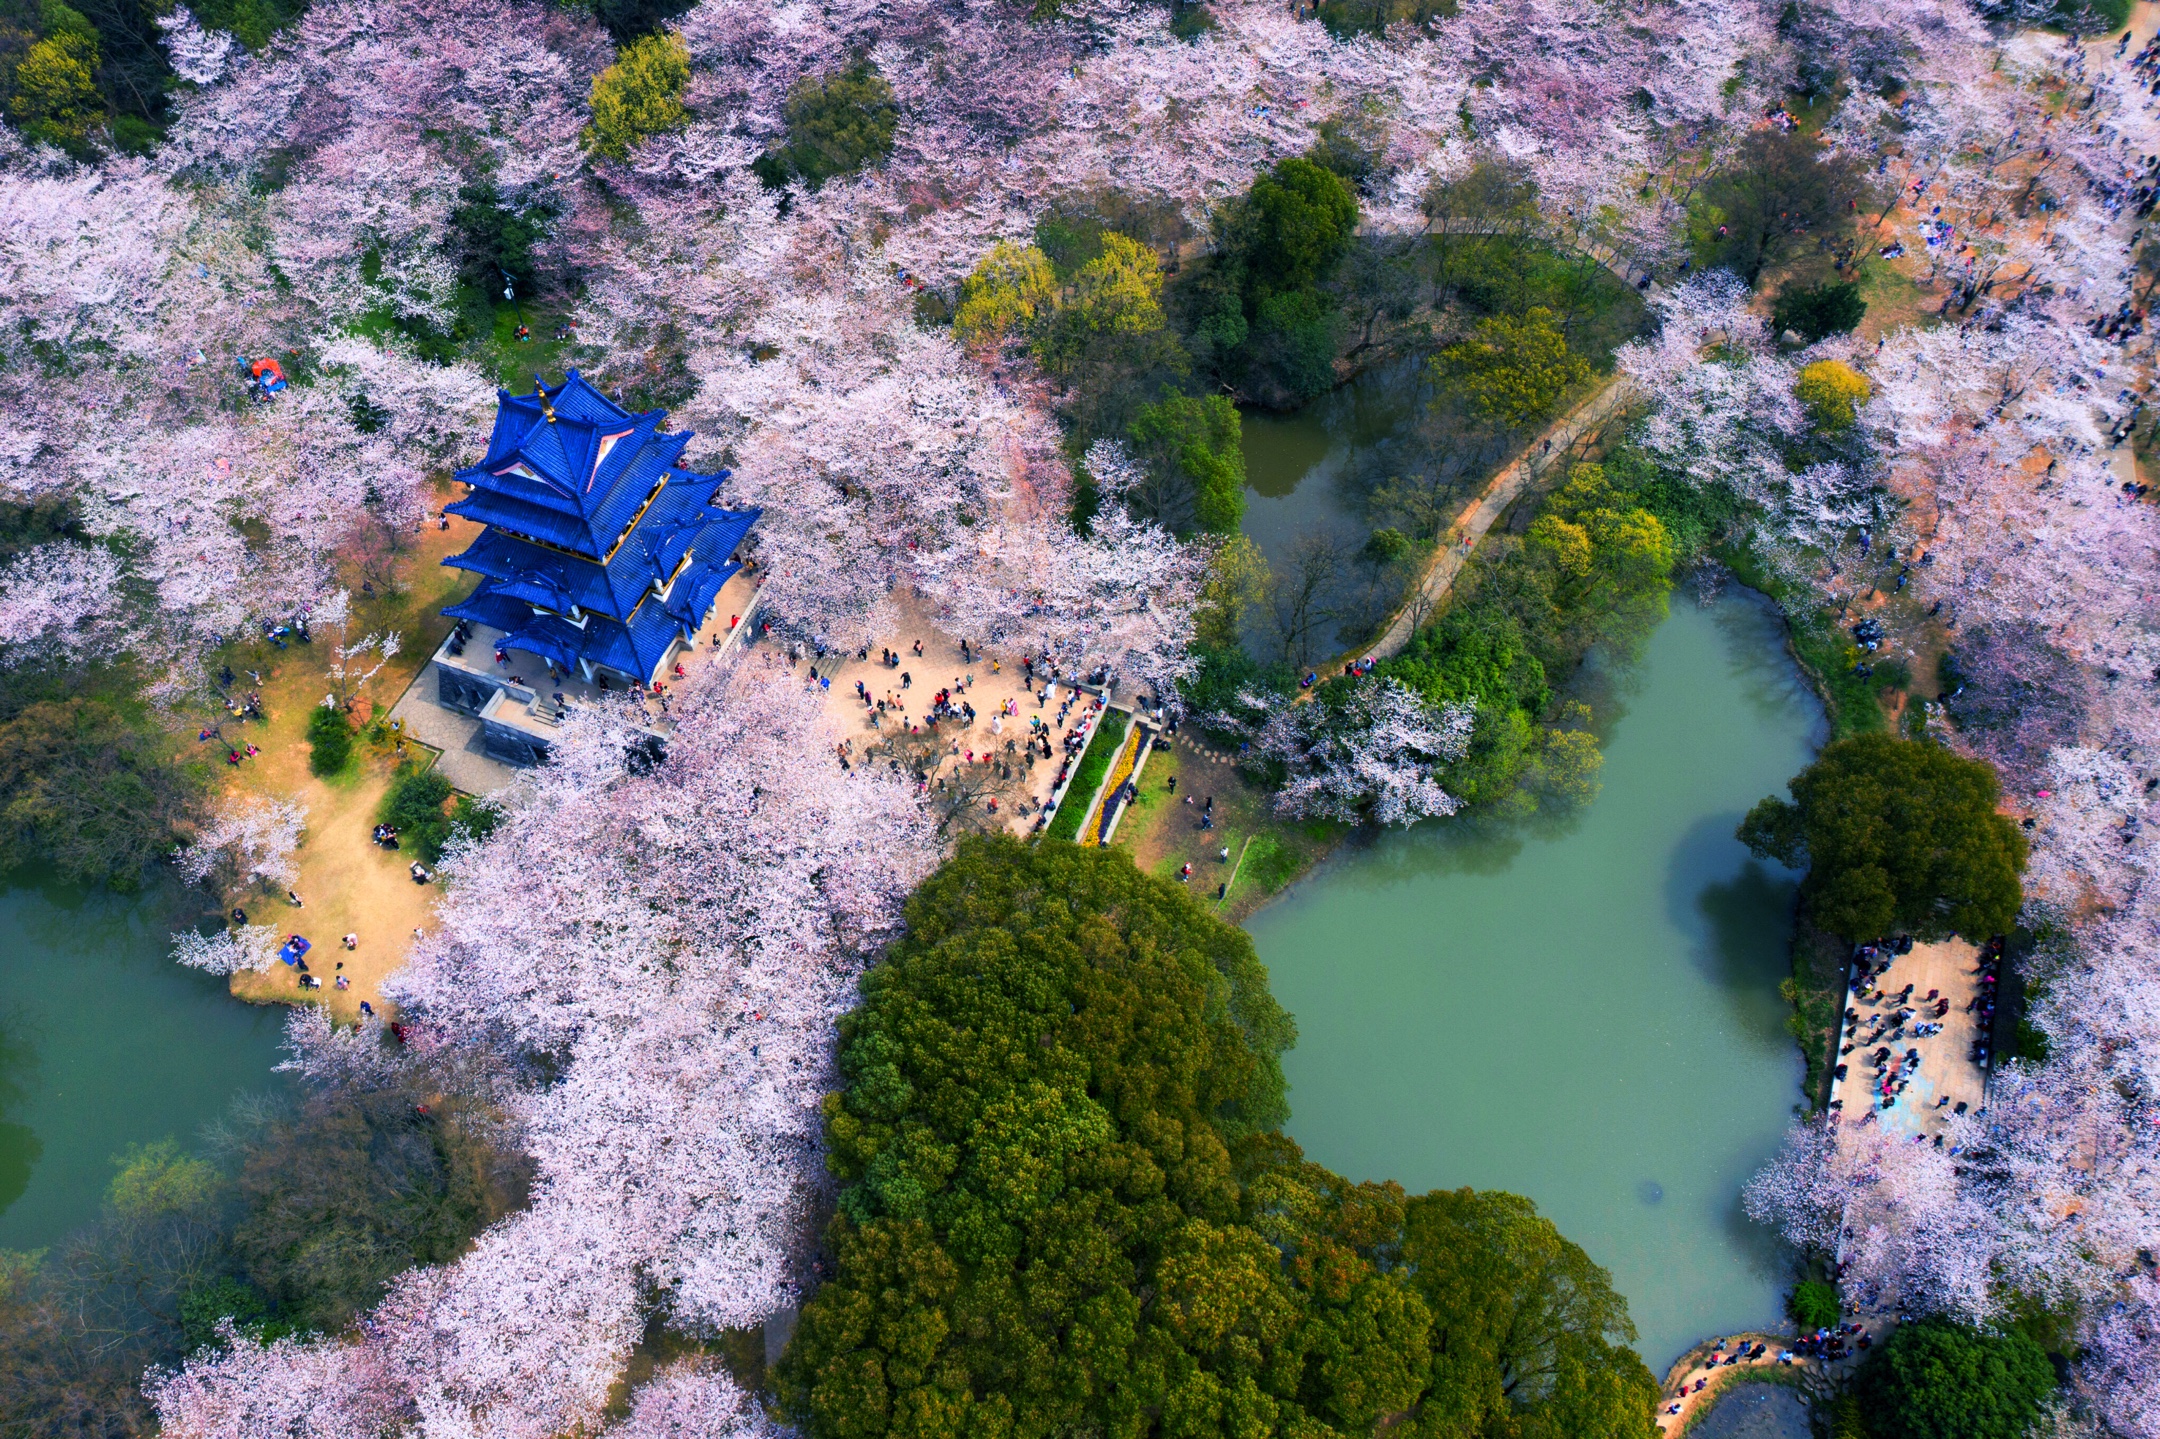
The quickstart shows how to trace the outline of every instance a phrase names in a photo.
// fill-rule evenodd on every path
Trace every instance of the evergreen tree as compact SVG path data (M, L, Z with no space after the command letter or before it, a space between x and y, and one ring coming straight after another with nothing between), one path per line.
M968 1433L1047 1439L1055 1433L1308 1439L1367 1434L1389 1419L1420 1439L1514 1435L1650 1439L1656 1385L1625 1342L1634 1334L1608 1276L1517 1196L1456 1191L1409 1199L1396 1184L1352 1184L1308 1161L1276 1127L1287 1114L1278 1056L1294 1037L1247 939L1176 885L1140 873L1122 851L998 839L970 839L909 901L907 936L864 981L864 1006L842 1022L843 1092L826 1101L831 1162L844 1187L831 1235L838 1270L807 1306L777 1376L785 1410L816 1439Z
M2029 847L2015 823L1995 811L2001 790L1993 767L1936 745L1872 733L1835 741L1789 785L1794 798L1766 797L1750 811L1737 831L1741 841L1759 856L1809 870L1802 889L1816 924L1853 939L1873 938L1897 929L1983 938L2008 929L2023 902L2020 880Z

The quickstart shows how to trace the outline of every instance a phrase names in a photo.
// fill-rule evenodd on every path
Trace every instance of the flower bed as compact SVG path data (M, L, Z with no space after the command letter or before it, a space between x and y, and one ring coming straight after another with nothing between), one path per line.
M1083 821L1093 809L1093 798L1103 778L1118 755L1130 725L1130 715L1113 708L1105 711L1082 756L1048 831L1049 837L1071 841L1078 839Z

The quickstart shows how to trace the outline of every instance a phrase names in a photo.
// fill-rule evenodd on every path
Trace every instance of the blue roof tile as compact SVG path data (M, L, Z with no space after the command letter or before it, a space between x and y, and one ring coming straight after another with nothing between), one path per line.
M499 391L497 416L484 460L456 475L472 492L447 509L489 527L467 550L442 562L484 576L471 598L444 611L505 631L504 644L568 664L579 658L650 681L675 637L700 627L725 582L740 568L731 558L762 512L722 508L717 499L729 472L703 476L675 468L692 435L664 432L662 411L633 415L606 398L572 370L561 388L520 397ZM553 615L583 615L584 628Z

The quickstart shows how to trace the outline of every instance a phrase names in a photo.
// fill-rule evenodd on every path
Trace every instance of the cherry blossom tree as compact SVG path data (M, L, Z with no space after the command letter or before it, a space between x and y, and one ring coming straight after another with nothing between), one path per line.
M55 542L33 547L0 568L0 666L34 656L77 656L101 639L102 622L120 607L121 561L106 549L69 542Z
M1313 702L1276 703L1255 694L1240 695L1241 714L1208 716L1209 726L1244 736L1251 761L1282 771L1273 802L1279 814L1297 818L1322 818L1344 823L1414 824L1417 820L1453 814L1461 803L1441 787L1435 772L1465 753L1475 718L1472 704L1452 704L1436 709L1394 679L1365 679L1333 685Z
M239 47L229 33L204 29L186 6L177 6L171 13L159 16L157 21L172 68L182 80L198 86L214 84L226 74Z
M587 707L571 719L551 763L514 786L494 839L447 855L440 924L386 988L423 1053L454 1053L467 1082L489 1086L539 1170L532 1207L482 1235L470 1254L443 1270L409 1276L352 1343L324 1343L420 1412L427 1431L549 1435L593 1420L652 1314L697 1333L753 1324L794 1297L811 1196L825 1183L817 1155L818 1096L831 1085L832 1029L863 963L895 929L900 898L936 860L929 822L899 782L833 762L819 702L792 678L745 668L731 693L686 691L663 759L652 761L631 714ZM166 1422L187 1433L197 1396L248 1386L274 1355L242 1345L222 1357L201 1357L167 1387Z
M778 1439L787 1432L767 1419L757 1405L715 1363L695 1360L681 1362L663 1369L638 1392L629 1417L603 1431L607 1439Z
M307 811L299 802L252 795L230 796L191 842L181 848L176 863L181 876L190 883L204 883L216 875L227 885L260 883L290 887L298 877L293 859L305 826Z
M350 593L342 589L333 592L309 614L310 623L336 633L329 645L328 677L331 689L321 703L333 709L350 704L364 686L400 652L401 638L397 631L371 632L357 638L350 637Z
M999 0L703 0L674 22L692 59L688 125L609 162L575 143L608 43L590 20L538 3L324 0L252 57L180 9L160 22L183 92L161 149L83 166L0 133L0 490L75 500L85 537L32 549L0 574L0 657L74 650L122 627L178 676L212 638L332 600L356 533L414 533L438 473L470 457L487 425L491 377L418 357L455 310L460 199L476 181L551 222L543 269L572 301L587 372L700 432L690 462L735 470L726 499L765 506L756 560L770 614L794 633L853 648L897 591L917 595L950 629L1163 694L1181 673L1206 555L1110 504L1083 537L1068 526L1072 478L1044 380L1022 359L986 366L925 321L986 250L1064 207L1113 207L1167 253L1209 233L1216 209L1333 120L1354 119L1374 146L1362 201L1374 230L1413 236L1431 183L1499 155L1536 181L1545 235L1632 274L1677 260L1694 191L1811 63L1850 71L1823 133L1885 189L1871 242L1907 244L1933 323L1782 355L1735 281L1706 276L1658 297L1662 329L1621 356L1630 381L1659 402L1639 436L1662 467L1749 503L1758 558L1798 594L1833 603L1853 529L1897 548L1967 656L2023 655L2045 724L1946 737L2001 758L2035 817L2034 917L2060 921L2035 1015L2051 1057L2001 1069L1986 1113L1953 1127L1959 1153L1892 1146L1856 1123L1799 1137L1761 1211L1830 1250L1877 1300L1986 1316L2013 1285L2078 1307L2084 1402L2126 1433L2152 1433L2151 1290L2137 1251L2157 1252L2150 1101L2159 972L2144 833L2160 725L2143 594L2155 569L2153 508L2125 495L2109 462L2147 360L2125 319L2141 155L2160 152L2160 105L2100 50L1988 29L1963 0L1474 0L1431 25L1341 39L1276 0L1217 0L1210 30L1182 38L1160 5L1076 0L1039 23ZM576 715L551 766L519 782L496 838L452 853L441 926L393 984L404 1044L302 1011L296 1066L436 1065L443 1084L490 1097L540 1168L534 1202L450 1265L405 1276L354 1337L232 1345L152 1384L174 1434L552 1434L592 1425L633 1341L655 1314L694 1332L756 1320L794 1294L834 1018L937 842L904 785L840 765L795 681L751 668L733 691L680 695L665 758L631 744L631 714ZM1253 718L1254 749L1289 775L1286 812L1405 823L1454 808L1441 782L1469 721L1376 683ZM902 110L890 157L860 174L773 192L748 167L783 135L790 90L848 55L874 63ZM718 1373L691 1366L656 1377L618 1433L768 1429ZM1815 448L1794 385L1800 365L1831 356L1864 370L1872 392L1849 446ZM192 850L273 879L282 820L221 817ZM266 962L261 934L179 939L182 961L224 971ZM294 380L274 401L252 404L232 362L273 356Z
M281 933L271 926L241 926L232 930L222 930L206 935L197 930L183 930L173 936L172 959L181 965L222 976L245 972L266 972L277 960L277 951L282 941Z

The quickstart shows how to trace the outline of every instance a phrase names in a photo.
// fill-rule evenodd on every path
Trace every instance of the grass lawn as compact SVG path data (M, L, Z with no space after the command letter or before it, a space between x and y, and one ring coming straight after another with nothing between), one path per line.
M1150 756L1137 793L1113 843L1131 852L1138 867L1167 879L1175 879L1183 864L1192 863L1194 892L1213 903L1224 918L1237 924L1327 854L1348 828L1324 823L1288 823L1273 814L1270 794L1247 783L1230 761L1207 758L1184 743L1158 744ZM1208 798L1213 797L1214 828L1201 827ZM1235 882L1221 901L1214 900L1218 888L1230 881L1235 870Z
M372 596L361 594L357 568L345 577L353 592L350 638L390 629L401 633L401 651L362 688L353 713L360 722L352 760L345 770L327 777L310 773L306 721L328 691L327 668L336 634L319 629L312 644L279 649L253 634L233 641L206 663L212 674L221 661L235 670L239 690L258 689L267 719L242 725L215 707L206 690L198 719L202 725L219 721L236 745L255 744L261 753L238 766L218 765L226 794L257 793L298 802L307 808L307 827L297 855L299 910L270 888L235 897L254 921L305 934L316 945L310 960L326 988L306 995L344 1021L355 1018L362 998L381 1009L379 982L403 962L414 930L430 924L435 888L413 884L406 867L414 856L375 847L370 836L398 759L392 739L375 725L427 663L449 627L439 609L470 587L470 575L440 566L441 558L469 546L479 527L455 518L447 531L432 522L383 568L389 577ZM276 965L269 973L235 977L235 995L260 1002L300 1002L297 971ZM327 984L341 960L353 987L340 993ZM338 943L346 932L359 935L359 947L348 954ZM258 687L247 674L251 669L265 676Z

